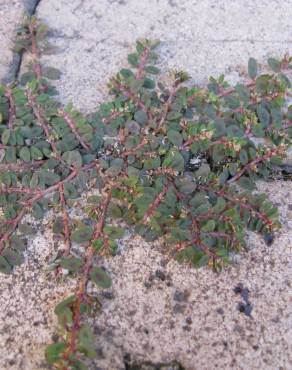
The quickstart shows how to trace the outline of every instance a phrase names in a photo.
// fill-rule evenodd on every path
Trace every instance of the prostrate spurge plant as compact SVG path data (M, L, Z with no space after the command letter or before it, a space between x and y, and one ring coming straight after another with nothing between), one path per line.
M258 74L257 61L249 59L247 81L230 88L222 75L218 80L211 78L208 88L188 87L183 85L189 78L185 72L172 72L168 87L150 76L159 74L159 70L154 66L157 56L154 51L157 44L147 40L137 42L136 51L127 57L132 69L122 69L109 83L113 101L101 105L98 111L86 117L69 106L64 107L52 97L54 91L45 78L56 79L60 75L56 69L41 66L39 57L45 46L46 27L33 18L18 30L17 49L29 53L31 60L31 70L23 75L19 83L0 87L1 137L1 206L0 271L9 274L14 266L21 263L25 239L31 228L25 216L29 214L40 220L48 209L53 209L56 215L52 231L64 239L54 263L57 275L65 270L77 280L76 292L57 305L55 309L60 325L60 340L46 348L46 359L57 369L87 369L84 360L95 356L94 337L85 317L95 310L96 298L87 291L88 282L92 281L102 288L110 288L111 280L103 269L95 264L95 256L115 254L117 247L116 240L123 237L123 230L113 219L123 220L148 241L160 238L167 252L182 261L186 261L195 266L209 265L218 270L225 265L231 252L238 251L244 244L244 233L247 228L269 236L278 225L277 209L267 200L265 194L252 194L257 179L268 177L274 164L280 164L292 137L292 106L286 106L291 83L283 72L291 67L291 58L286 56L282 61L268 59L271 72ZM71 215L75 200L90 192L84 209L87 214L86 224Z

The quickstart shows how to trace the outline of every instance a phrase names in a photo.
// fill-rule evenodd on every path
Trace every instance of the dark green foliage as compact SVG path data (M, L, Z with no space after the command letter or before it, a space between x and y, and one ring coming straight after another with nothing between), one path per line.
M280 163L291 143L292 131L292 107L286 105L290 82L285 72L291 61L287 56L281 62L270 58L268 63L273 72L260 75L256 59L250 58L248 65L249 80L230 88L222 75L217 79L211 78L208 88L186 87L183 83L190 78L185 72L172 71L172 84L165 86L159 81L159 70L155 67L157 42L142 40L137 42L136 51L128 56L128 60L133 69L123 69L108 83L113 100L100 105L98 111L86 117L69 106L63 107L51 96L56 93L45 78L55 79L61 76L55 68L43 67L39 64L39 55L45 48L44 36L47 29L33 19L19 29L18 49L31 53L33 58L32 70L25 73L18 84L0 87L0 164L1 202L0 271L8 275L21 261L26 235L34 233L23 217L28 213L41 220L48 210L54 209L53 232L64 241L52 265L59 273L66 269L70 277L77 277L78 282L75 294L57 305L55 310L61 329L61 342L49 346L46 352L47 361L59 369L86 369L83 358L95 356L94 338L84 318L98 306L97 299L86 290L89 280L100 288L109 289L112 283L107 273L96 264L96 255L114 255L118 250L118 239L123 237L127 224L147 241L161 240L171 256L199 267L207 265L219 270L229 263L229 255L243 247L245 230L249 229L263 234L266 239L279 226L277 209L261 194L253 193L256 180L268 177L274 165ZM74 211L86 213L86 219L73 218ZM86 206L81 206L80 195L87 199Z

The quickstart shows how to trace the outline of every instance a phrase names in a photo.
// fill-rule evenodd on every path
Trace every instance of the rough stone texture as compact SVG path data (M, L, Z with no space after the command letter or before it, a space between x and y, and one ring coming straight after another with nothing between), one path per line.
M278 233L272 246L268 247L255 235L248 236L250 251L237 257L235 266L217 275L206 269L196 271L169 260L152 245L130 236L124 242L120 255L104 263L113 276L112 299L103 298L103 312L94 321L99 357L89 369L116 370L125 369L123 357L128 354L135 360L161 362L177 359L189 370L202 370L225 369L229 370L278 369L287 370L291 368L292 337L291 306L289 302L291 287L292 204L292 182L275 182L258 184L260 189L269 193L270 199L279 204L283 228ZM57 53L42 58L44 63L60 68L63 72L62 78L57 84L63 102L73 101L81 111L91 111L106 95L106 79L125 64L126 56L137 37L160 38L163 42L161 48L163 68L186 68L198 83L204 83L209 74L228 73L229 79L236 80L250 56L255 56L261 63L270 55L282 56L286 51L292 51L292 33L291 29L292 1L260 0L217 1L211 0L151 0L147 1L129 0L41 0L37 14L45 20L53 30L49 39L57 48ZM56 302L73 290L72 281L57 282L46 270L49 258L55 249L51 234L40 226L36 237L29 242L25 262L12 276L0 278L0 370L37 370L46 368L43 356L44 345L51 341L56 323L53 311ZM12 31L23 8L24 1L0 0L0 40L3 47L0 58L0 78L12 75L12 54L6 50L10 43ZM249 300L252 306L251 318L239 312L238 305L243 298L232 289L240 283L249 290Z
M37 1L38 0L0 0L0 43L1 47L0 68L0 82L9 82L13 81L20 61L20 56L13 52L13 43L15 28L21 23L23 16L26 12L31 14Z
M88 369L117 370L125 369L124 358L128 354L137 361L167 362L175 359L181 362L187 370L211 370L216 369L261 370L290 369L292 348L291 276L292 238L292 191L291 182L258 183L259 190L267 192L271 200L279 205L282 228L277 234L273 246L267 247L257 235L250 234L248 238L249 251L237 256L235 265L217 275L208 269L195 270L178 264L159 252L159 246L146 243L130 234L125 239L119 255L104 262L113 279L113 286L109 291L100 294L103 305L101 313L93 321L97 342L98 358ZM54 328L56 321L53 312L55 303L72 292L74 284L71 280L57 282L46 270L49 257L55 251L51 233L45 230L48 219L28 245L25 264L15 270L14 276L1 277L0 300L0 368L4 370L38 370L46 368L43 356L44 346L54 339ZM251 317L239 312L238 305L245 300L233 290L240 283L249 290L248 299L251 304Z
M232 72L231 77L236 78L237 72L241 73L251 55L264 63L268 56L283 56L285 52L292 52L292 35L291 26L292 4L291 0L272 1L268 0L179 0L150 0L146 1L128 0L42 0L38 7L38 15L45 20L53 30L51 40L58 50L56 54L44 57L44 62L57 67L63 71L63 76L59 84L61 100L72 101L81 111L92 110L105 95L107 79L125 64L127 55L137 38L142 37L161 40L162 66L166 68L186 69L198 84L205 82L208 76Z
M180 265L162 256L154 247L135 239L129 241L121 255L109 261L108 268L112 273L114 281L113 292L114 298L104 304L101 316L96 319L96 324L101 333L100 344L107 361L111 358L111 369L123 368L121 362L122 354L129 353L135 358L157 362L178 359L188 370L205 369L291 369L292 331L291 301L292 213L292 184L277 182L272 184L259 183L258 188L262 191L268 192L271 200L277 203L281 203L280 210L283 228L277 236L273 245L268 248L257 235L251 234L248 239L249 252L241 254L236 265L218 275L207 269L195 270ZM249 290L249 300L252 307L251 318L238 311L238 304L245 301L232 290L240 283ZM165 281L157 276L157 270L165 274ZM107 338L114 341L110 345Z

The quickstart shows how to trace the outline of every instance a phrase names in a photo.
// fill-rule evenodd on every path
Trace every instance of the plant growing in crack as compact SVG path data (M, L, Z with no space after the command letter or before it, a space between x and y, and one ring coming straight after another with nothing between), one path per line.
M30 53L30 70L12 85L0 87L1 138L0 151L0 202L2 213L0 225L0 271L9 274L21 261L25 240L30 228L26 220L26 214L42 220L48 209L54 210L53 232L63 238L53 265L56 275L66 271L76 279L76 291L56 306L55 310L60 326L60 340L46 348L46 360L56 369L86 369L87 359L95 357L94 338L86 317L95 313L99 303L94 295L87 290L88 283L92 282L101 288L110 288L112 279L97 263L97 257L114 255L117 249L117 240L122 238L124 230L116 220L121 220L147 241L161 239L167 253L181 261L197 267L208 265L217 271L229 263L230 254L245 246L244 235L246 228L270 236L279 225L277 209L269 202L265 194L254 193L256 180L269 177L274 164L280 164L291 142L292 132L292 106L286 105L291 86L286 70L290 69L292 59L286 56L281 61L268 59L271 72L259 74L257 61L249 59L247 81L231 88L221 75L218 79L211 78L207 88L187 87L188 75L180 71L171 72L168 85L163 84L159 78L159 69L155 66L157 41L141 40L136 43L136 51L127 57L131 69L122 69L109 83L112 100L99 106L99 110L85 117L70 106L63 107L54 97L56 92L47 79L57 79L61 74L54 68L42 67L40 58L45 42L46 27L32 17L18 30L17 49ZM86 199L85 209L89 222L83 223L71 213L81 196Z

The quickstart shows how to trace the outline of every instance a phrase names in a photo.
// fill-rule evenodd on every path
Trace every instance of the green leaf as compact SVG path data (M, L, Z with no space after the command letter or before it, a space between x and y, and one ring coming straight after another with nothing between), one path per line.
M15 251L10 248L8 248L3 251L2 255L8 262L11 266L17 266L21 265L22 261L22 258L19 252Z
M171 121L178 120L182 117L182 114L180 112L172 111L173 112L169 112L167 116L167 120Z
M264 128L268 127L270 120L270 113L266 110L262 104L257 107L257 114L259 119Z
M57 343L55 343L48 346L46 349L45 353L46 359L49 364L53 364L59 360L60 360L65 349L65 344L61 342Z
M281 71L281 62L274 58L268 58L268 64L273 71L277 73Z
M61 75L61 71L56 68L52 67L43 67L42 70L42 75L47 78L51 80L56 80L60 79Z
M43 154L36 146L32 146L30 150L31 158L33 160L41 160L43 158Z
M253 181L250 178L243 176L239 179L238 184L243 188L249 190L254 190L256 187Z
M257 62L254 58L250 58L248 62L248 73L250 78L253 79L257 76L258 71L258 67Z
M93 236L93 228L89 226L83 226L79 228L72 233L72 240L77 243L83 243L91 240Z
M184 170L184 166L185 164L183 156L178 152L176 151L170 151L166 157L163 163L163 167L170 167L179 172Z
M160 73L160 72L159 68L158 68L154 66L147 66L146 65L145 70L147 73L156 75Z
M144 79L143 87L146 89L154 89L155 87L155 81L153 81L153 80L146 77Z
M60 176L55 173L52 172L47 170L43 170L39 172L39 177L41 181L43 181L46 185L51 186L55 184L60 181Z
M240 150L239 156L240 162L244 165L246 165L248 162L248 155L246 151L247 150L241 149L243 150Z
M202 231L205 232L210 232L214 231L216 226L216 222L214 220L210 220L202 227Z
M224 210L226 206L226 202L224 198L220 197L218 198L217 199L216 205L213 208L214 212L219 213L220 213Z
M180 147L182 145L183 139L182 135L177 131L173 130L169 130L167 133L167 136L170 142L174 145L178 147Z
M205 163L203 163L199 168L196 172L195 170L195 176L198 177L204 177L208 176L210 172L210 168L209 164Z
M36 75L34 72L30 71L25 73L24 73L21 75L20 84L24 86L29 82L30 82L38 77Z
M70 296L65 299L56 306L54 311L56 315L59 315L64 309L64 308L68 307L75 302L76 298L73 294L72 296Z
M58 234L59 234L63 233L64 229L64 227L63 218L61 217L57 217L54 222L53 227L53 233Z
M106 174L111 177L113 177L118 176L121 171L123 167L124 163L123 159L119 158L118 158L111 160L110 167L106 170Z
M104 228L104 232L112 238L115 239L119 239L123 237L124 235L124 229L122 227L112 226L105 226Z
M96 352L94 348L94 336L91 329L88 324L84 324L80 329L78 335L79 341L78 350L82 352L89 358L93 358L96 356Z
M221 145L214 145L214 147L212 153L212 158L214 161L215 162L219 162L225 158L226 153L225 148Z
M19 156L23 161L28 162L29 162L31 158L30 151L28 147L24 147L20 149Z
M78 258L71 257L67 258L62 258L60 263L61 267L70 271L70 272L74 272L78 271L83 264L84 263L82 259Z
M144 125L148 122L148 116L146 112L141 110L137 111L136 111L134 115L134 120L139 123L139 124Z
M137 55L137 53L133 53L128 55L128 60L129 64L133 66L133 67L137 67L139 63L138 53Z
M68 165L73 166L79 168L81 167L83 163L81 155L79 151L78 150L74 150L72 151L68 151L64 153L63 153L62 157L63 159Z
M7 150L6 148L5 157L6 161L9 163L16 163L16 149L14 147L10 146Z
M12 270L12 267L11 266L3 256L0 256L0 272L4 273L5 274L10 274Z
M3 145L7 145L9 141L11 131L8 129L4 129L2 134L1 138Z
M145 159L144 162L144 169L147 170L155 169L159 168L161 164L160 157L158 156L154 158Z
M119 73L125 78L127 78L134 77L134 73L131 70L123 68L124 69L121 69Z
M93 267L90 272L90 279L100 287L103 288L107 289L108 288L111 286L112 282L110 278L106 273L104 270L97 266L95 267Z

